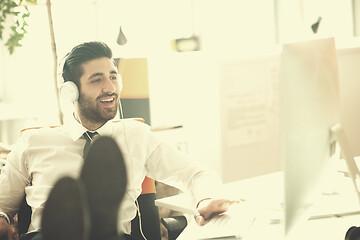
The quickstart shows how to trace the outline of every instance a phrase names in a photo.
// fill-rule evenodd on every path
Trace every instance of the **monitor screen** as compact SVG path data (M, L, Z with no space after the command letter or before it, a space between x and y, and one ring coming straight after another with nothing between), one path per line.
M282 136L282 152L284 161L285 205L285 234L289 235L301 220L307 220L309 207L313 204L314 196L320 193L319 187L330 161L332 140L330 128L340 122L340 110L338 70L335 43L334 38L327 38L301 42L284 44L281 56L281 68Z

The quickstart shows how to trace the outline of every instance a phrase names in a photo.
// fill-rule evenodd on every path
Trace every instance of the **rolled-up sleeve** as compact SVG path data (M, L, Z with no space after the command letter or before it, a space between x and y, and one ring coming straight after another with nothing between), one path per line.
M179 150L174 146L163 142L159 142L155 139L150 139L150 142L155 143L150 154L146 164L149 175L156 180L175 187L185 192L190 192L196 201L206 198L216 197L218 191L221 187L221 181L218 175L213 171L200 166L196 161L191 159L189 155ZM154 138L151 135L150 138Z

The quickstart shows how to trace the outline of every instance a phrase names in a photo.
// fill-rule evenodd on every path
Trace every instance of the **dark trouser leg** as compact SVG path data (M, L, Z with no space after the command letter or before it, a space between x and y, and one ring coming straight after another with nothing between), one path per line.
M42 227L42 240L87 240L90 228L87 205L83 185L78 181L69 177L63 177L57 181L50 193L43 210L41 223Z
M111 137L99 137L93 142L85 159L83 168L80 177L80 181L82 181L86 189L86 195L89 206L91 225L90 239L95 240L117 239L118 235L117 228L118 216L118 212L121 201L126 191L127 179L126 169L123 157L117 144Z

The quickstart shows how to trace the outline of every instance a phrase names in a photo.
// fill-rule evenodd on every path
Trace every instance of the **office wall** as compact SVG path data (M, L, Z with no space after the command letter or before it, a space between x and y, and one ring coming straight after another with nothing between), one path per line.
M354 24L354 36L359 37L360 35L360 0L353 0L353 10Z
M221 152L222 170L221 174L225 182L229 182L237 180L265 174L281 170L280 127L280 91L279 87L280 61L280 55L275 53L268 55L263 54L258 56L254 55L247 57L232 57L226 56L219 66L220 70L220 100L221 132Z
M196 161L216 171L221 175L220 146L221 141L220 130L220 113L218 66L216 63L217 60L215 56L199 52L193 52L189 53L165 54L149 57L148 61L149 65L149 91L150 101L151 123L154 128L166 126L168 127L182 125L183 127L183 135L187 142L189 152L194 161Z
M247 58L236 54L231 56L227 55L209 54L198 52L167 55L149 58L149 80L151 121L153 127L183 125L186 139L188 143L188 151L194 160L216 171L222 178L224 182L247 178L280 170L279 129L279 111L278 70L277 59L272 56L251 57Z
M281 170L282 166L280 150L280 117L279 60L277 54L262 54L246 56L238 55L222 55L198 53L192 53L165 55L161 57L149 58L149 81L151 118L153 127L183 125L189 146L189 152L195 161L205 164L219 173L225 182L252 177ZM346 48L338 51L340 92L341 102L341 120L355 154L360 156L360 67L360 48Z

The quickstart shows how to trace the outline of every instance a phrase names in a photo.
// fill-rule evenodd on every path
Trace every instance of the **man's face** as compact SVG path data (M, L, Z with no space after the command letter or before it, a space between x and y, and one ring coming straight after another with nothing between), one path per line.
M81 120L93 123L94 124L102 124L116 116L120 94L118 78L118 73L111 59L105 57L96 59L85 62L81 65L83 69L83 74L80 78L80 94L78 102Z

